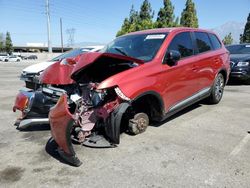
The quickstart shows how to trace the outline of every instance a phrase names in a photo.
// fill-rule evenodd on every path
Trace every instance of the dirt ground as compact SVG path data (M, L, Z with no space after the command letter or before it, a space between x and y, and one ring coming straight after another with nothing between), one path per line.
M221 103L214 106L202 104L197 104L192 106L159 125L149 127L145 133L137 136L130 136L125 134L121 135L121 143L117 148L109 149L93 149L80 146L74 146L78 156L83 163L79 168L73 167L60 162L56 156L49 155L51 148L46 147L50 135L49 126L39 126L26 131L18 131L13 124L19 114L11 112L16 93L24 84L18 77L22 69L32 63L25 62L19 63L6 63L0 62L0 160L0 187L108 187L193 187L250 187L250 181L250 92L250 86L238 84L227 86Z

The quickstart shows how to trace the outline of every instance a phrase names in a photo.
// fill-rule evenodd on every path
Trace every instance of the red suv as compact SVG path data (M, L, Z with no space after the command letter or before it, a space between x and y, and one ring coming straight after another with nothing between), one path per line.
M199 29L185 28L165 28L136 32L117 38L109 44L100 52L83 54L77 63L72 73L71 78L78 84L79 92L73 97L69 97L65 94L62 95L55 107L52 108L49 114L52 136L57 144L59 153L66 161L78 167L81 163L76 156L72 146L72 141L80 143L92 147L113 147L120 143L120 132L128 132L135 134L144 132L149 124L161 121L188 106L196 102L206 98L211 104L215 104L219 103L222 97L225 84L227 83L228 77L230 71L229 54L222 43L213 32Z

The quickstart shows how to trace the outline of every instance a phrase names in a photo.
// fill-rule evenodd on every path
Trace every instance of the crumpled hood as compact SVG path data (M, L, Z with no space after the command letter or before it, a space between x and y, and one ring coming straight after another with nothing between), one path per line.
M79 60L75 66L72 72L71 78L74 79L76 78L77 74L83 70L90 65L96 62L102 58L107 58L121 60L125 60L134 62L140 64L144 64L144 61L134 58L126 56L116 54L108 53L92 52L94 53L88 53L81 55L80 59Z
M231 54L230 56L230 60L234 62L245 61L250 61L250 54Z
M68 65L61 64L61 61L57 61L59 62L54 63L45 69L40 76L40 82L44 84L49 84L64 85L68 85L74 83L74 82L70 77L72 71L74 67L74 65Z
M46 61L48 62L44 62L36 64L29 66L24 69L23 68L23 72L30 73L36 73L40 72L44 70L48 67L56 62L57 61Z

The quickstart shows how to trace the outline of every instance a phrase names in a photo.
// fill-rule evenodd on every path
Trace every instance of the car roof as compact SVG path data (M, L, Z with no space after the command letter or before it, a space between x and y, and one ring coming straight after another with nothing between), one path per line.
M139 31L128 33L130 34L125 34L127 35L142 34L146 34L163 33L168 33L182 31L197 31L202 32L213 33L214 35L214 32L210 30L208 30L197 28L181 27L175 27L171 28L162 28L152 29Z
M240 44L236 44L226 45L226 47L237 46L250 46L250 43L242 43Z

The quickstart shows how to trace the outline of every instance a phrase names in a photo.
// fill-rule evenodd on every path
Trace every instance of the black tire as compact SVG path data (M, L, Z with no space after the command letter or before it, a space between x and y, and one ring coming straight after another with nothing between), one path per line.
M215 79L214 83L211 89L211 93L209 97L208 98L208 103L211 104L218 104L222 98L224 90L225 85L225 81L224 77L220 72Z
M20 62L19 58L18 60L17 58L17 62Z
M245 84L250 85L250 78L246 80L245 83Z

